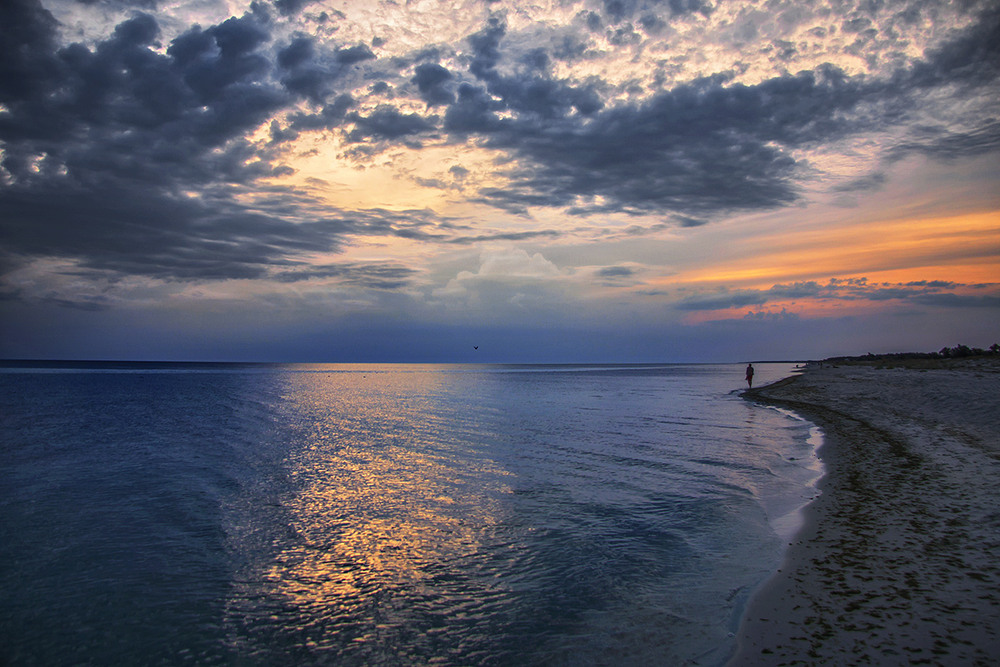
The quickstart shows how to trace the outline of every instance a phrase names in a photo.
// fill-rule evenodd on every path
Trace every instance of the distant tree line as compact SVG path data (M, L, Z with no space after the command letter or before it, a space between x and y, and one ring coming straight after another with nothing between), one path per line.
M994 343L986 349L973 347L962 344L952 347L945 346L940 351L923 353L917 352L910 352L875 354L870 353L862 356L833 357L826 361L833 362L896 360L919 359L947 359L971 357L1000 355L1000 344Z
M980 348L970 348L969 346L961 344L951 348L943 347L940 351L936 353L940 358L956 358L973 356L994 355L1000 354L1000 344L995 343L985 350Z

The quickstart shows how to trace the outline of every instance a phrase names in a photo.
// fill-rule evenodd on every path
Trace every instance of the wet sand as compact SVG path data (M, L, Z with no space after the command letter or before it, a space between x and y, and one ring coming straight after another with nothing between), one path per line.
M827 471L819 486L822 495L805 510L805 525L788 548L782 569L751 598L739 634L739 649L729 665L992 665L1000 662L1000 363L994 358L882 368L873 365L811 366L803 375L745 393L747 399L791 408L820 425L826 436L820 454Z

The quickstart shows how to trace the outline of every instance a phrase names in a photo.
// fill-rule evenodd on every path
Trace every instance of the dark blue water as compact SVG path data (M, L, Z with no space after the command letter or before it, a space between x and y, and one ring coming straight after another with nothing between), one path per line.
M362 665L721 664L729 654L742 606L752 590L776 567L796 509L816 492L815 430L790 414L749 404L733 392L742 385L742 367L725 365L591 366L55 365L0 369L0 664L137 664ZM788 375L791 364L759 365L758 383Z

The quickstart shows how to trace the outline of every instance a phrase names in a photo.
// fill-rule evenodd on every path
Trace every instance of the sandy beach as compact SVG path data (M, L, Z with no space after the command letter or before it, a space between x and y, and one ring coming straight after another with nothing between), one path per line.
M745 393L748 399L790 408L820 425L826 437L820 453L827 471L819 486L821 494L805 511L805 525L788 548L782 568L751 598L740 630L738 651L730 666L808 664L853 665L993 665L1000 659L1000 365L995 357L880 367L874 364L811 365L803 375Z

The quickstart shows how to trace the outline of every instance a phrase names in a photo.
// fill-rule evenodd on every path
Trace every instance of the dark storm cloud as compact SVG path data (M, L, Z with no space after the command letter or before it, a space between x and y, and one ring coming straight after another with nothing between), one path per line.
M503 109L502 103L492 98L482 87L467 83L462 83L458 88L457 99L454 104L450 105L445 115L444 127L448 132L467 135L488 134L507 128L513 129L513 124L509 121L502 121L497 114Z
M379 217L345 217L301 224L227 203L168 196L153 189L133 189L125 191L78 190L62 187L44 191L8 195L0 199L0 216L6 221L0 229L0 241L6 248L16 248L21 254L37 256L76 257L83 267L170 280L260 278L266 276L270 266L282 264L291 253L333 251L344 234L356 232L392 233L392 227ZM39 218L49 221L43 226L36 223Z
M318 104L322 102L330 91L329 85L333 77L329 71L314 60L316 54L314 42L311 38L302 37L294 40L286 47L278 51L276 62L278 66L286 71L281 80L285 87L290 91L305 97Z
M303 64L313 59L315 52L314 42L312 38L306 37L300 37L295 39L286 47L278 51L276 62L281 67L287 69L291 69Z
M706 16L712 13L712 4L701 0L603 0L603 14L611 22L616 23L632 19L638 16L647 15L651 10L661 14L665 9L670 15L681 15L699 13Z
M518 174L507 188L484 193L500 206L568 206L580 198L605 197L607 209L642 211L675 211L697 216L717 211L775 207L794 201L797 164L780 145L801 144L839 131L829 110L851 105L850 97L835 94L836 85L810 74L774 80L756 87L735 85L723 88L720 81L709 79L678 87L639 106L620 106L593 116L586 124L572 119L515 135L507 127L489 140L492 145L511 147L535 165ZM822 111L828 122L816 123L816 113Z
M340 94L332 102L325 104L320 113L310 114L298 112L291 115L290 127L293 132L323 129L330 129L340 126L344 121L348 112L356 103L353 97L348 94Z
M841 185L832 188L836 192L848 192L876 190L882 187L886 180L885 174L881 172L876 172L859 177Z
M536 68L516 74L503 73L506 26L496 18L468 40L474 54L468 71L482 83L461 83L456 101L445 111L445 130L457 135L479 135L487 145L514 153L524 159L506 187L481 191L481 199L507 211L523 213L533 206L569 207L578 214L617 209L639 213L671 211L696 217L739 210L765 209L785 206L799 199L798 185L809 167L792 157L792 151L909 123L927 91L965 89L964 95L986 95L997 88L1000 41L1000 11L984 12L979 21L912 68L901 70L886 80L853 78L831 65L766 80L753 86L736 83L724 73L674 87L641 104L603 108L599 90L546 78ZM887 155L890 159L915 151L942 158L1000 149L1000 125L991 119L979 119L980 126L958 132L943 125L914 132ZM875 188L880 177L875 176L849 189ZM600 195L604 203L597 207L579 203ZM621 4L620 16L632 10Z
M308 37L299 37L277 52L276 65L285 71L281 78L282 83L288 91L308 99L315 104L323 104L328 95L332 93L334 82L350 67L366 60L371 60L376 57L366 45L338 49L331 53L322 53L316 48L315 41Z
M502 58L500 47L501 41L506 32L506 24L498 18L491 17L485 28L469 37L468 41L473 50L471 63L468 70L477 78L488 80L497 76L495 68Z
M345 70L358 63L374 59L375 55L367 46L363 45L337 50L332 53L319 53L312 38L300 37L295 39L286 47L278 51L276 64L285 71L281 78L281 82L289 92L308 99L315 104L323 104L326 99L334 90L334 82L342 75Z
M289 102L286 92L264 81L271 64L257 50L267 39L265 18L252 15L230 20L206 30L194 28L172 41L165 56L150 48L160 32L154 18L141 14L119 25L111 36L91 50L78 44L55 49L51 18L34 4L33 11L3 18L18 21L4 34L33 35L32 42L11 48L21 55L14 71L4 72L0 101L8 110L0 116L0 139L4 145L4 169L14 178L10 190L22 193L41 183L51 185L60 179L68 186L142 182L165 187L210 176L239 180L254 178L261 174L261 165L238 166L246 157L243 136ZM227 152L238 159L226 160Z
M833 68L773 79L754 86L734 85L727 76L710 77L666 91L641 105L621 105L605 110L598 91L591 86L576 86L543 77L536 69L519 75L500 74L505 26L496 19L469 39L474 55L469 71L486 85L463 83L457 99L445 113L445 129L455 134L482 134L488 145L512 151L529 160L507 188L482 191L483 199L509 211L523 211L532 206L571 206L580 198L604 197L607 208L639 212L670 210L692 214L780 206L795 201L798 166L781 146L798 147L844 135L852 129L843 116L861 101L864 91ZM594 208L585 206L576 210L594 212Z
M918 128L912 132L910 140L901 142L890 150L887 157L891 160L901 158L914 153L922 154L936 159L947 160L984 154L1000 151L1000 122L990 122L982 126L966 132L954 130L944 126Z
M152 49L161 33L154 17L140 14L120 24L107 39L90 48L75 44L59 48L55 38L56 22L37 2L13 0L0 6L0 104L0 137L6 181L0 185L0 241L10 268L32 257L70 258L85 270L145 276L166 280L208 280L268 277L272 267L291 263L290 255L337 250L346 234L412 234L426 224L424 217L376 211L340 214L327 210L317 215L316 203L287 190L255 188L255 203L240 203L230 194L262 177L286 172L266 151L243 137L299 98L322 99L335 70L373 57L368 47L349 47L323 55L309 39L297 39L278 50L275 64L267 56L271 26L269 16L260 10L207 28L193 27L168 43L165 54ZM292 138L297 130L340 124L354 100L341 94L313 117L298 116L287 131L272 123L273 144ZM381 137L397 137L426 127L387 109L357 120L360 132ZM370 276L368 284L386 287L402 279L390 272Z
M11 0L0 4L0 24L5 28L0 34L0 98L4 101L23 98L35 98L50 85L58 70L58 60L55 56L55 31L57 24L53 16L38 3L27 0Z
M1000 7L994 7L982 13L977 21L955 37L929 52L926 58L910 69L900 72L885 85L886 96L910 102L915 109L920 107L918 96L936 90L952 94L961 107L961 101L974 99L978 91L983 91L993 107L1000 91ZM922 124L911 132L909 139L895 146L888 155L889 159L899 158L911 153L921 153L937 159L948 159L1000 151L1000 124L992 114L980 118L976 118L972 127L966 122L961 124L961 130L943 123L936 125Z
M409 285L411 277L417 273L414 269L394 264L374 263L376 264L343 264L312 266L277 272L274 277L281 282L296 282L315 279L336 278L339 282L365 288L384 289L398 289Z
M502 241L520 241L532 239L547 238L553 239L558 238L564 234L556 230L534 230L536 231L512 232L502 232L482 234L467 236L455 236L447 239L447 243L459 245L470 245L483 242Z
M348 118L355 124L355 129L348 134L349 141L361 141L367 138L379 140L391 140L419 134L423 132L433 130L436 126L433 119L428 119L416 114L406 114L391 106L381 105L365 117L356 113L349 114Z
M454 76L445 68L435 63L424 63L416 67L412 83L417 85L421 98L430 106L453 103L455 97L454 93L450 90L449 85Z
M767 292L762 290L741 290L735 291L725 290L719 293L685 298L675 306L681 310L695 311L727 309L752 305L758 306L768 302Z
M337 62L343 65L352 65L367 60L374 59L375 55L367 45L362 44L355 46L339 49L336 52L335 57Z
M992 7L981 14L975 22L955 37L930 51L924 60L907 73L910 85L918 87L934 87L945 84L987 85L995 82L1000 70L1000 7Z
M274 5L282 15L289 15L296 14L309 5L313 4L319 0L275 0Z
M708 220L681 215L675 215L674 218L682 227L699 227L708 224Z
M783 308L780 312L758 311L759 312L749 311L741 318L745 321L768 322L779 322L786 323L799 320L799 315L796 313L791 313Z
M597 271L597 275L607 278L617 278L630 277L634 274L634 270L628 267L620 266L610 266L608 267L603 267Z
M156 9L158 0L77 0L80 4L87 5L95 5L99 4L112 7L135 8L150 10Z
M924 305L957 308L996 308L1000 307L1000 296L984 295L959 295L951 293L942 293L938 294L923 294L915 298L915 301Z
M682 300L676 305L680 310L695 311L719 310L763 305L767 303L799 299L855 301L881 301L898 300L924 305L951 307L994 307L1000 303L1000 298L993 294L959 294L955 291L985 290L995 291L997 285L965 285L944 281L920 281L905 283L871 283L865 278L832 279L825 285L812 280L787 284L777 284L766 290L722 290L716 293L693 296Z
M563 117L573 110L586 117L596 113L604 106L598 93L590 86L577 86L545 76L544 69L549 57L543 49L534 49L521 61L529 66L521 75L503 75L496 68L502 59L501 42L506 33L506 24L496 19L491 19L486 28L470 37L469 42L473 49L473 58L469 72L487 84L485 90L467 86L460 93L459 104L466 108L470 100L486 96L502 99L502 108L516 112L528 118L514 127L519 131L530 129L526 125L536 119L550 120ZM459 124L451 124L448 129L464 131Z

